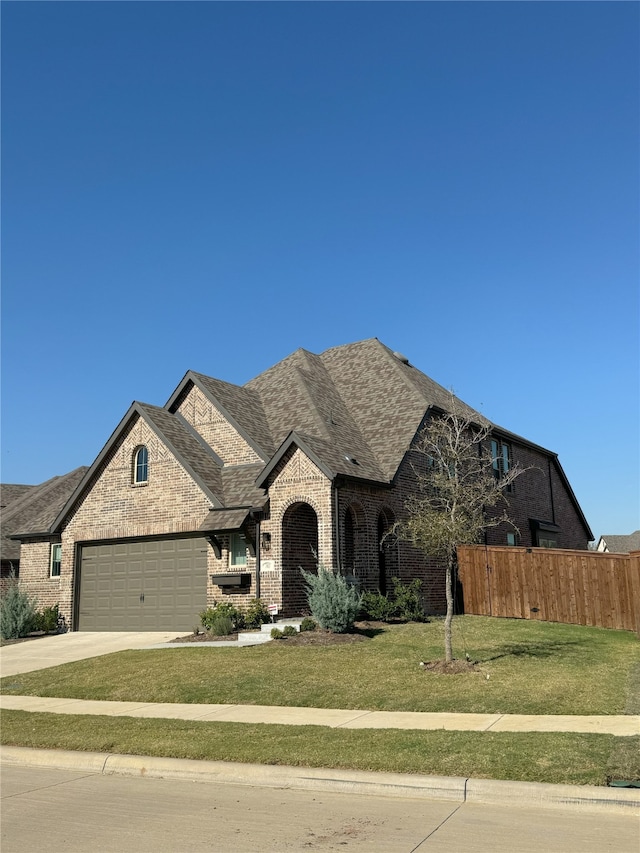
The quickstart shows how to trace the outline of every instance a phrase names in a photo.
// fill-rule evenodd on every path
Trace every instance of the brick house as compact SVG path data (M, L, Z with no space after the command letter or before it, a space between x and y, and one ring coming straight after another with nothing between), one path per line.
M632 533L625 535L602 535L599 539L595 551L607 553L628 553L636 551L640 551L640 530L637 530Z
M422 577L426 612L443 612L444 593L441 569L405 543L386 540L384 534L403 511L404 501L413 484L410 447L431 411L445 408L450 393L374 338L316 354L300 349L240 387L189 370L163 408L134 402L95 461L46 530L22 529L21 583L44 604L58 603L72 629L84 630L191 630L198 622L198 611L225 596L239 605L256 596L278 605L283 616L304 612L306 601L299 566L315 571L316 561L357 578L362 588L388 589L391 577ZM586 549L593 536L555 454L496 426L492 431L499 453L536 469L523 474L509 502L520 531L519 545ZM489 544L514 544L508 531L497 527L488 532Z
M2 484L0 488L1 533L0 540L0 595L6 590L11 578L19 576L21 550L20 541L11 538L13 534L26 529L34 531L48 531L54 520L88 470L88 467L81 467L65 475L55 476L43 483L36 485Z

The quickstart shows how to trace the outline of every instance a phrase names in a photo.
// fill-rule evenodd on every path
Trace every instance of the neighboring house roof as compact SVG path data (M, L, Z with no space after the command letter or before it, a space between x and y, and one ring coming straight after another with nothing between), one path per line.
M9 536L28 530L39 534L49 529L53 521L88 470L86 465L64 475L56 476L37 486L16 487L23 492L2 510L1 557L3 561L18 561L20 557L20 542L10 539ZM3 486L2 493L17 494L15 486Z
M637 530L631 534L625 535L605 535L601 536L597 546L598 551L618 553L629 553L635 551L640 551L640 530Z
M33 485L11 484L0 484L0 509L5 509L27 492L38 487Z

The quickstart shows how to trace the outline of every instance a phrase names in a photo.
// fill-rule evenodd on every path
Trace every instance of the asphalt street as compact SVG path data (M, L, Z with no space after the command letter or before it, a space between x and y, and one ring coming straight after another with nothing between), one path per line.
M364 851L378 853L481 853L637 853L640 848L640 821L636 815L581 812L575 809L546 809L405 798L267 788L206 782L104 775L46 768L3 765L1 771L2 816L1 839L3 853L28 853L43 848L70 853L198 853L209 851L216 853L269 853L275 851Z

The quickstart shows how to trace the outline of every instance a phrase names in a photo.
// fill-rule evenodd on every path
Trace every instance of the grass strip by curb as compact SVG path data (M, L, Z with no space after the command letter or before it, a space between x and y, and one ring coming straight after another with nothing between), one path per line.
M605 785L608 778L640 778L640 737L618 738L612 735L565 733L515 733L373 730L338 730L317 726L291 726L218 722L212 723L159 719L116 718L104 716L65 715L7 710L2 712L1 740L3 744L48 749L61 749L195 759L383 771L568 784Z

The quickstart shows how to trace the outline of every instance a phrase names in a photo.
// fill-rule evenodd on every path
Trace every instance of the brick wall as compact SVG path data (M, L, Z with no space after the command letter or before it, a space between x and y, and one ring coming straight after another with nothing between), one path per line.
M523 547L535 546L530 520L551 522L560 528L557 538L557 546L561 548L586 550L588 546L588 535L559 473L555 460L531 448L511 442L512 460L526 470L514 483L512 492L505 495L508 503L508 514L519 530L517 544ZM487 544L507 546L507 533L513 530L510 526L503 525L487 530Z
M68 577L50 577L50 565L51 543L34 540L24 540L21 546L21 557L19 578L20 586L29 596L37 598L37 608L51 607L57 604L62 605L66 601L69 606L63 611L68 625L69 623L71 586Z
M71 625L75 543L85 541L178 533L196 531L210 509L210 501L142 418L137 415L104 462L91 489L80 500L70 516L62 533L62 561L60 579L49 579L49 543L23 543L21 553L21 583L44 604L58 603L67 623ZM134 485L132 463L134 451L141 445L147 446L149 452L148 483Z
M262 522L261 528L264 533L270 535L270 551L261 555L273 568L261 571L262 598L283 607L282 586L289 587L289 595L294 598L282 612L290 616L306 602L295 583L301 577L297 569L297 561L293 550L284 551L283 530L287 527L287 536L295 536L295 527L290 524L298 519L302 527L300 534L305 541L298 542L301 561L307 553L308 539L313 544L317 541L318 563L328 567L335 567L335 535L332 518L332 483L302 451L294 447L283 459L272 474L269 487L269 517ZM317 520L317 540L313 537L309 524L311 516L303 506L308 506L313 512ZM314 568L311 560L305 568Z
M11 585L18 580L19 570L13 562L6 560L8 561L3 561L0 567L0 598L6 593Z
M203 393L198 387L192 386L179 406L177 411L191 424L223 461L225 465L235 465L253 463L261 461L258 455L245 440Z
M404 512L404 503L417 484L409 455L402 462L391 490L350 481L341 483L337 490L320 469L298 448L292 447L271 475L269 486L269 507L260 529L269 543L261 552L261 596L266 602L278 604L282 612L304 609L298 565L307 562L309 543L316 547L320 564L355 576L363 589L379 589L381 536ZM146 423L137 415L104 462L90 491L79 500L62 533L62 564L60 578L49 579L50 542L23 542L20 569L21 584L44 606L58 604L67 624L71 624L75 546L77 542L196 532L207 513L211 502ZM557 545L563 548L587 548L586 533L553 459L528 447L513 444L512 460L530 469L516 481L513 493L508 495L510 512L521 532L520 545L532 545L529 518L552 522L561 527ZM406 543L389 538L384 541L387 591L391 589L391 577L398 576L404 581L421 577L426 612L439 614L445 609L443 568ZM182 402L179 409L228 464L255 462L258 456L194 386ZM256 595L256 559L248 554L245 570L251 574L251 585L246 591L226 594L210 581L211 574L229 573L229 535L219 536L222 552L218 559L211 547L208 554L207 602L230 600L243 607ZM132 485L132 458L137 447L143 444L149 449L149 478L146 484ZM488 531L489 544L505 544L507 528L500 527ZM336 550L335 507L340 531L340 548ZM283 585L289 601L287 611L283 609Z

